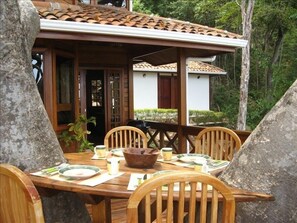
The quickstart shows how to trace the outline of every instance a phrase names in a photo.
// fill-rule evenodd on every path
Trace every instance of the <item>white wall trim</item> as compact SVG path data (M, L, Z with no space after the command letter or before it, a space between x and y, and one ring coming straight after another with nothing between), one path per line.
M245 47L247 44L247 40L240 39L236 39L195 34L174 32L152 29L148 29L131 27L108 25L96 24L82 23L66 21L62 21L41 19L40 22L40 30L56 31L60 31L76 33L81 33L100 34L121 36L145 38L156 39L171 40L185 42L195 43L210 44L227 46L234 47Z

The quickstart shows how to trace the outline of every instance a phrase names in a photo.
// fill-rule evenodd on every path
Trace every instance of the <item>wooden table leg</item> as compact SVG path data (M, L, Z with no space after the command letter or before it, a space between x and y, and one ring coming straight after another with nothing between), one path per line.
M102 201L97 204L92 204L92 213L93 223L105 223L106 219L105 212L105 202L104 200Z
M109 198L105 198L105 199L101 201L97 204L93 204L92 207L92 211L93 223L110 223L112 222L111 211L111 199Z
M111 198L107 197L105 197L105 215L106 223L112 223L112 218L111 211L112 213L111 206Z
M78 194L78 195L85 203L90 204L91 204L92 214L93 223L110 223L112 222L111 213L111 199L108 197L95 196L83 194Z

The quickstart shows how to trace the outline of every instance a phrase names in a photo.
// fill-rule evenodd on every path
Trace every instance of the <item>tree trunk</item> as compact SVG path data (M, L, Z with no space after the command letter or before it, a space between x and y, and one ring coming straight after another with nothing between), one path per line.
M255 0L249 0L246 8L246 0L242 0L241 3L242 22L243 30L243 35L244 39L248 40L248 44L247 45L242 51L242 70L241 75L240 92L239 111L237 123L237 129L240 130L245 130L246 128L247 105L248 101L248 86L249 82L250 62L250 39L251 41L252 19L253 11Z
M280 55L281 48L285 34L281 28L279 28L276 42L274 47L274 51L269 64L266 72L267 86L267 97L268 99L272 99L273 85L272 86L273 78L273 66L278 62Z
M18 167L22 170L30 171L55 165L67 161L64 157L55 133L49 120L42 101L39 95L32 72L31 55L32 46L39 31L39 17L31 1L29 0L0 0L0 11L1 23L0 36L1 40L0 45L0 134L0 163L9 163ZM80 199L74 194L70 193L61 193L50 198L42 198L43 202L44 213L46 217L46 222L90 222L90 218L84 205Z

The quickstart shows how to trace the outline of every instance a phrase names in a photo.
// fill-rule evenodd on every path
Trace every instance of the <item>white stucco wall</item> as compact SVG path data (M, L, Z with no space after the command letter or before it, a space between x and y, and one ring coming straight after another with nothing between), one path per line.
M188 107L189 109L198 110L209 110L209 76L207 75L203 75L193 74L195 75L190 74L189 76L188 83ZM200 76L199 80L196 76Z
M153 108L158 108L158 89L157 78L157 74L155 73L142 72L134 72L134 80L133 84L134 88L134 109ZM144 73L146 74L144 78L143 76Z
M154 108L158 108L158 84L157 73L152 73L146 72L134 72L134 109ZM196 110L209 110L209 75L190 74L188 82L188 108ZM199 80L196 76L200 76ZM145 77L142 76L145 73Z

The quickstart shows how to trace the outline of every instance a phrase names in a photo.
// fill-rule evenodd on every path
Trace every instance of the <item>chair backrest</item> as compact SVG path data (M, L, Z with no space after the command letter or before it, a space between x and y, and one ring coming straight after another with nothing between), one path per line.
M195 153L207 154L214 159L223 160L231 160L236 152L240 149L241 145L241 141L239 137L233 130L223 127L207 127L200 132L196 137L195 142Z
M41 200L38 193L34 185L28 176L16 167L9 164L0 164L0 222L21 223L44 223L44 218Z
M209 222L214 223L218 223L218 218L219 202L222 202L222 209L221 222L226 223L233 223L235 218L235 200L229 188L221 181L213 176L193 171L182 171L178 172L161 174L145 181L139 186L136 189L130 197L127 206L127 223L134 223L141 222L150 223L155 220L156 223L167 222L175 222L182 223L187 217L187 222L192 223L197 222L204 223ZM144 210L144 219L139 219L138 214L138 210ZM140 203L144 205L139 208ZM209 207L210 211L207 210Z
M139 148L147 148L147 137L143 131L135 127L131 126L120 126L112 129L105 135L104 141L104 145L108 148L126 148L130 147Z

